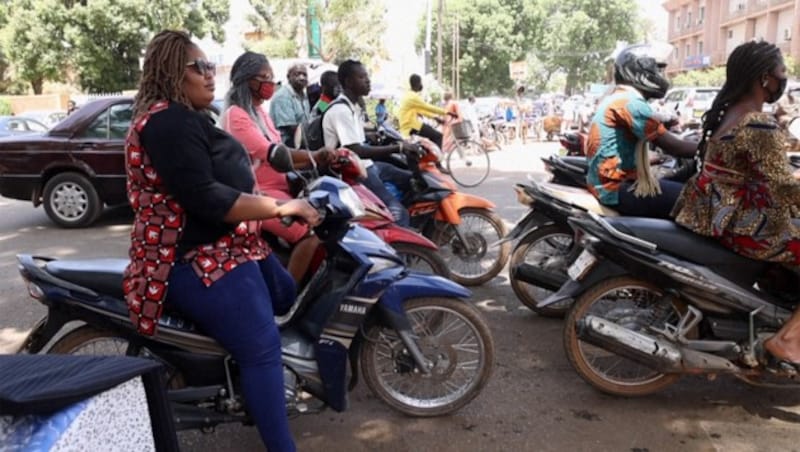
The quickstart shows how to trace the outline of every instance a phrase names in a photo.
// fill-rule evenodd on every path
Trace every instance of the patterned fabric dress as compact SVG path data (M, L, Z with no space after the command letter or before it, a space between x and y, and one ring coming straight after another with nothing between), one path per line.
M687 183L673 210L676 222L699 234L717 238L727 247L746 257L760 260L800 265L800 216L796 206L800 205L800 184L793 178L785 152L785 136L772 115L758 112L747 114L728 134L709 140L702 171Z

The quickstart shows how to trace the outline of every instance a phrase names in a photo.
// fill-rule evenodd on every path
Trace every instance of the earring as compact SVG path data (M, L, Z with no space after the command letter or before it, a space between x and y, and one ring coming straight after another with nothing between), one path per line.
M762 82L762 87L766 88L768 83L768 82L765 78Z

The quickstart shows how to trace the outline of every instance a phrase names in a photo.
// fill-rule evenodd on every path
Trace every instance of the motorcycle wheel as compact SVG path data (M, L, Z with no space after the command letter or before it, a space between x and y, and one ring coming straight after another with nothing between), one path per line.
M508 241L497 247L490 247L491 244L500 240L507 234L506 228L501 218L495 213L487 209L475 208L463 208L458 211L462 222L458 226L444 223L438 223L432 239L440 248L440 252L450 269L451 279L460 284L468 286L480 285L490 280L499 274L507 262L511 249L511 245ZM455 230L457 226L465 240L462 242Z
M493 370L494 358L494 344L490 329L476 307L460 300L445 298L418 298L403 303L413 329L413 334L422 353L432 366L430 374L426 375L418 370L395 330L381 325L371 325L364 334L365 340L360 353L360 365L364 379L373 393L393 408L407 415L419 417L431 417L449 414L463 407L477 396L489 380Z
M676 324L679 317L676 307L665 303L658 288L652 284L627 276L623 276L601 281L579 296L565 321L563 338L566 355L570 363L579 375L589 384L600 391L611 395L629 397L645 396L662 390L676 382L681 374L665 374L601 348L580 340L577 333L577 322L589 313L634 330L649 333L649 326L664 327L664 321Z
M570 263L566 259L573 247L573 231L568 228L553 225L549 225L540 228L527 236L515 246L508 266L513 269L522 264L532 265L542 270L548 270L565 276ZM523 282L513 277L513 270L510 280L511 287L521 303L541 316L561 318L567 314L571 305L571 301L564 301L545 307L537 307L537 303L554 293L554 291Z
M410 243L404 243L392 243L391 245L397 253L406 263L407 268L417 271L438 275L450 279L450 272L448 266L439 254L437 254L434 250Z
M104 330L98 329L89 325L85 325L71 331L63 336L53 344L47 352L49 354L59 354L105 356L124 356L128 354L129 343L127 339ZM179 389L185 387L185 381L181 373L177 371L168 371L165 376L169 389ZM136 350L131 350L134 357L141 354Z

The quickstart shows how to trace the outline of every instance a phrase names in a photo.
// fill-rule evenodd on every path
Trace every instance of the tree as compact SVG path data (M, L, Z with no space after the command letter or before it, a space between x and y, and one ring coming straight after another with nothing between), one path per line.
M67 11L62 2L55 0L14 0L8 7L7 22L1 33L3 46L9 61L15 66L17 77L29 83L35 94L40 94L45 80L63 81L67 67L65 63L69 57L65 44L65 28L67 24Z
M0 27L3 20L8 20L1 33L3 45L18 77L29 83L36 94L41 93L43 81L62 81L70 70L76 72L82 89L92 92L112 92L134 87L139 77L139 59L150 35L165 28L187 30L194 35L202 37L210 34L217 40L225 39L222 26L228 19L229 0L197 0L190 2L179 0L161 0L156 7L147 0L11 0L7 7L0 8Z
M180 0L162 0L156 9L148 0L94 0L83 4L76 4L70 11L70 31L68 35L68 45L74 49L73 60L82 88L90 92L114 92L134 88L140 75L139 60L149 37L154 33L163 29L183 29L198 37L210 35L217 41L224 40L223 24L228 20L228 0L203 0L190 3Z
M382 41L385 28L384 16L385 12L382 2L371 0L329 0L316 13L321 26L322 49L316 49L323 61L330 62L338 62L348 58L356 58L367 64L374 59L386 56ZM294 57L302 53L301 45L310 41L306 24L308 1L286 0L249 0L257 14L250 19L262 35L262 41L251 46L255 50L262 51L269 57Z
M619 40L636 42L640 30L637 6L634 0L455 0L447 2L448 12L442 26L445 31L443 42L444 74L451 72L452 41L451 32L456 16L459 20L460 40L459 70L463 92L479 95L492 94L511 94L515 82L534 86L539 90L544 90L552 83L554 75L562 73L566 76L566 91L571 92L591 82L603 80L606 62ZM524 60L529 63L528 80L511 81L507 67L510 62ZM423 19L417 41L418 49L423 45L425 23ZM438 51L434 46L431 53L435 56Z

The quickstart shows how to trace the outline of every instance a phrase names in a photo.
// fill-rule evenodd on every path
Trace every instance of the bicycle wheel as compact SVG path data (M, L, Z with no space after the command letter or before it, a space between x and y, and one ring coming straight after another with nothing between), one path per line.
M458 141L451 151L447 154L446 167L454 181L458 184L464 187L474 187L480 184L488 177L490 170L490 158L486 149L479 143L473 140L466 140L462 141Z

